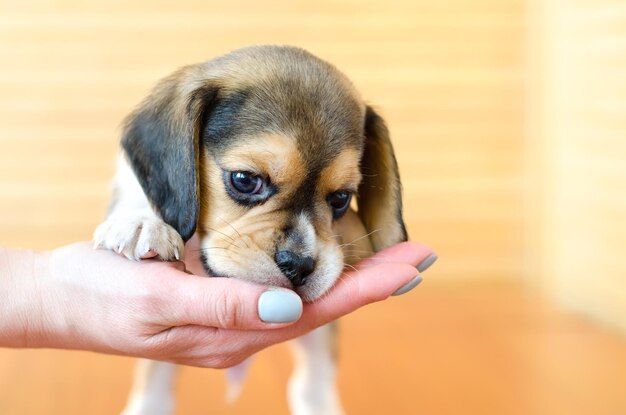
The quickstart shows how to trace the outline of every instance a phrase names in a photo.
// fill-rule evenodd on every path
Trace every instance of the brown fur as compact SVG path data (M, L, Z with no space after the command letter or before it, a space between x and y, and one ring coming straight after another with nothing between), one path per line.
M372 233L370 237L375 252L407 239L407 234L402 217L402 199L398 168L388 130L384 120L369 106L366 112L365 131L366 137L364 153L361 162L361 170L364 177L358 192L359 215L368 231Z
M331 65L298 48L266 46L246 48L204 63L183 68L157 85L154 91L128 119L124 133L123 145L134 171L154 209L187 240L196 229L201 238L207 270L215 275L244 277L266 284L290 286L273 262L276 251L288 247L315 258L318 268L326 270L297 291L307 300L317 298L330 287L339 274L344 262L339 244L361 237L371 240L360 251L373 247L376 251L406 238L401 213L400 182L388 132L381 118L371 108L366 107L348 79ZM226 193L225 174L233 171L247 171L270 179L277 192L260 204L244 206ZM334 222L326 197L333 191L358 189L358 215L365 226L356 223L357 217L353 212Z

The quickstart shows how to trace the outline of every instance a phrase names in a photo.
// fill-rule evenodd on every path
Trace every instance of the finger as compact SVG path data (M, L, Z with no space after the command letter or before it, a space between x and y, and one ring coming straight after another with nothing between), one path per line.
M413 265L417 267L419 272L423 272L433 264L438 258L431 248L416 242L409 241L395 245L376 253L372 256L361 261L356 265L356 269L380 264L396 262L397 263L405 263Z
M283 288L263 286L232 278L205 278L185 274L171 283L172 295L168 298L166 308L162 314L171 319L169 323L176 326L193 324L224 329L274 329L284 327L298 320L302 313L303 306L300 297L293 291Z
M324 297L310 304L305 304L303 314L299 321L291 326L275 331L261 333L257 331L252 331L238 334L239 338L244 341L244 337L248 337L247 341L258 344L263 347L300 336L313 329L335 320L368 304L386 299L397 290L416 278L420 278L417 270L414 266L404 263L389 263L387 264L373 265L362 269L346 273Z
M323 299L305 305L305 309L301 324L316 327L326 324L363 306L386 299L399 289L415 279L419 274L416 268L406 263L385 263L354 270L346 273L341 278Z

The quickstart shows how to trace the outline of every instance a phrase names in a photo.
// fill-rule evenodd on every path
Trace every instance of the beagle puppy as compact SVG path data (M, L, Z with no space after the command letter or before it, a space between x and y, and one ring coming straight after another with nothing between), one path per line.
M257 46L240 49L206 62L184 67L158 83L151 93L125 121L121 141L122 149L115 181L115 190L108 217L94 232L95 247L113 250L133 260L156 257L166 260L182 260L186 242L196 233L202 250L201 262L209 276L243 278L256 283L291 288L306 302L317 300L339 279L345 266L386 247L408 239L402 217L401 184L389 134L382 118L369 106L365 104L349 80L332 65L297 47ZM294 341L297 359L295 372L290 381L288 397L291 412L298 415L343 413L335 388L334 331L328 326L313 331L304 341ZM142 361L125 414L170 414L173 410L172 386L173 364Z

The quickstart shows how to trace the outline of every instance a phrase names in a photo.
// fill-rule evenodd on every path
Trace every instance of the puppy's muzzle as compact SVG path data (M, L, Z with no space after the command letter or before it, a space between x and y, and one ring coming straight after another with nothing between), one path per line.
M275 261L281 271L291 282L296 287L306 284L307 276L312 273L315 267L315 262L313 258L309 256L301 256L289 250L279 250L275 255Z

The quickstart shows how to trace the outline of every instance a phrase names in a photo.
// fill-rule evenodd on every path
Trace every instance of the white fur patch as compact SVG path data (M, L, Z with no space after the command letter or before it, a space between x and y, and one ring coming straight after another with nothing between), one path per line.
M315 229L309 217L304 213L302 213L297 216L294 227L303 240L304 250L303 254L314 256L316 250L317 240Z
M168 363L142 359L138 361L136 368L134 384L129 400L121 415L172 415L174 412L174 406L173 385L176 372L176 365Z
M107 249L112 250L132 260L151 258L157 256L164 260L180 260L184 254L184 245L182 239L176 230L145 210L138 210L110 216L107 220L97 227L94 236L94 246L99 249Z
M139 260L157 256L165 260L181 260L184 255L184 245L182 239L176 230L167 224L154 212L132 170L125 159L121 155L118 161L118 169L114 181L117 199L113 208L106 220L96 228L94 235L94 246L99 249L108 249L119 253L132 260Z
M333 330L330 324L319 328L291 342L295 359L294 371L289 381L288 388L288 403L292 415L340 415L344 414L339 398L336 386L336 366L333 354Z

